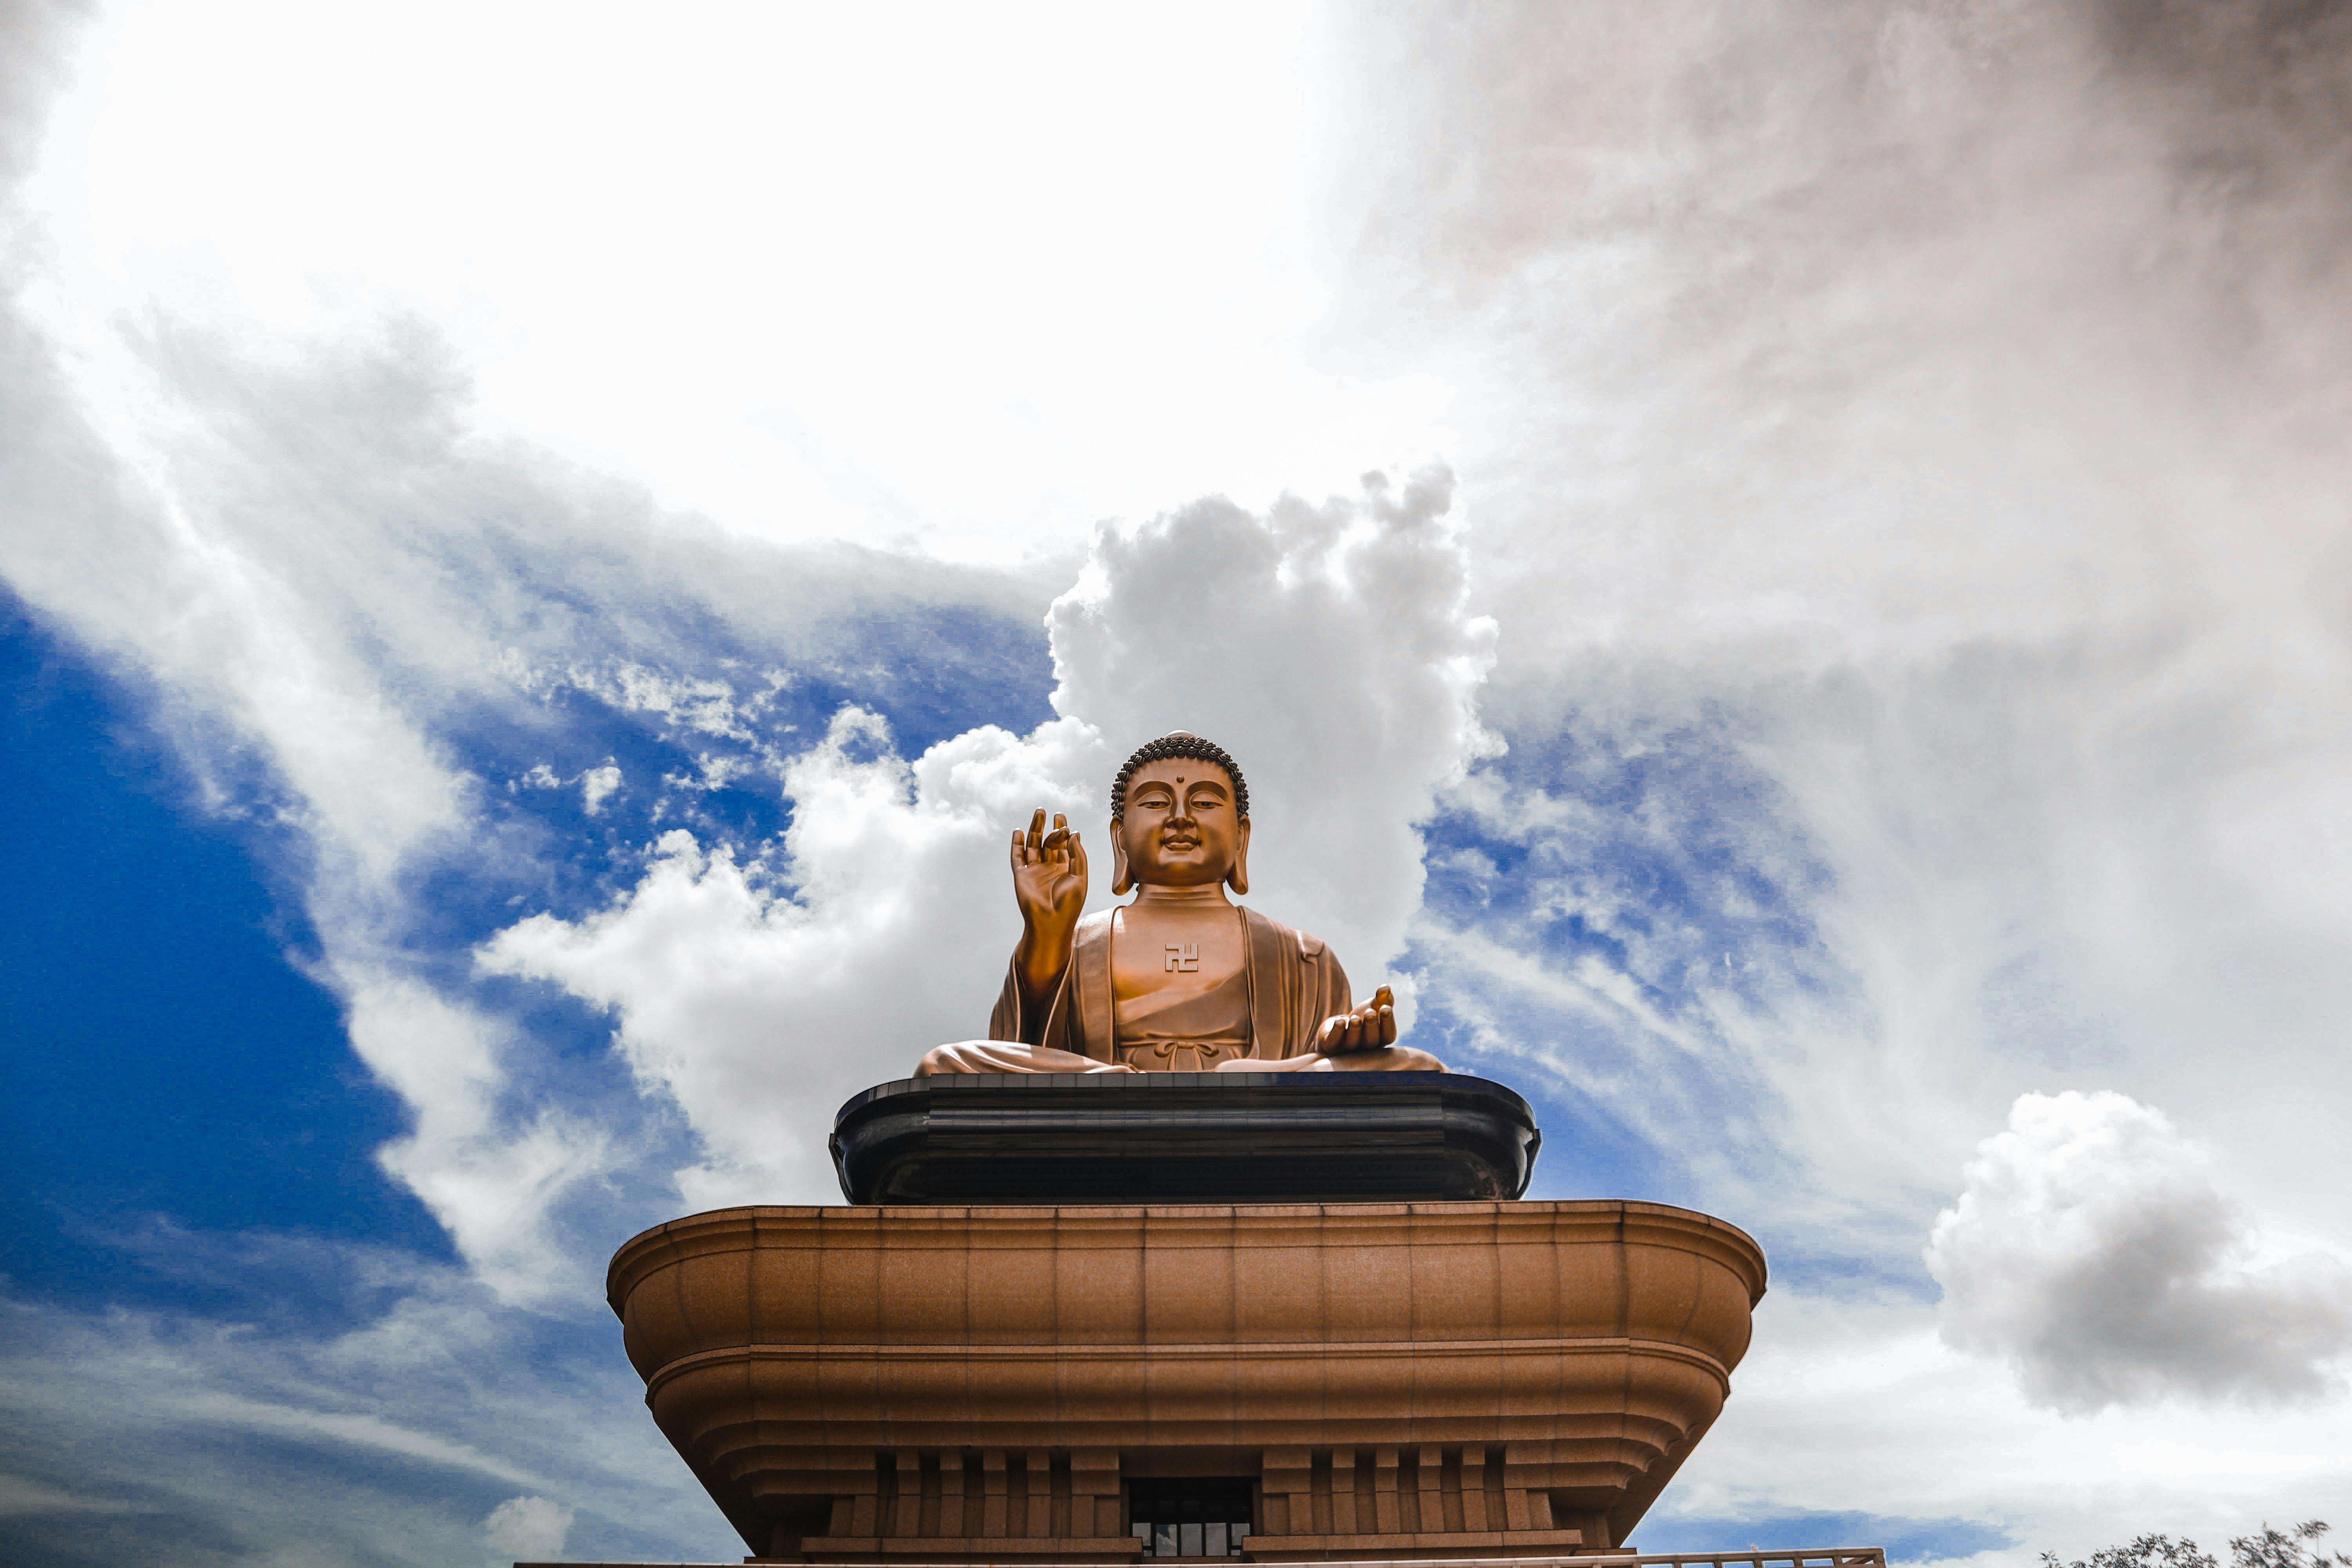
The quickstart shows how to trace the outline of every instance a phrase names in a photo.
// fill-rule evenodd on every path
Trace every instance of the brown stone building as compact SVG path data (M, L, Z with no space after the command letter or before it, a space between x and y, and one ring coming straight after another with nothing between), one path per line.
M1635 1202L1485 1202L740 1208L682 1218L637 1237L614 1258L608 1290L656 1420L757 1555L767 1561L1108 1563L1169 1555L1276 1561L1520 1558L1589 1554L1617 1548L1720 1411L1766 1281L1762 1254L1739 1229L1687 1211Z

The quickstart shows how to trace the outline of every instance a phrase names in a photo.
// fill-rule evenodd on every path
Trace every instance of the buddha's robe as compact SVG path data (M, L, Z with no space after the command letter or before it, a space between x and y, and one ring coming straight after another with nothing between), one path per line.
M1212 1070L1222 1061L1240 1058L1281 1059L1312 1054L1321 1023L1352 1006L1349 981L1337 959L1321 941L1243 907L1246 953L1242 972L1203 994L1162 1003L1150 996L1121 1008L1115 1005L1111 981L1112 911L1087 916L1076 927L1071 957L1040 1021L1025 1017L1018 976L1012 965L991 1017L990 1040L941 1047L925 1070L1003 1072L1073 1070L1057 1061L1034 1059L1024 1038L1045 1050L1148 1070Z

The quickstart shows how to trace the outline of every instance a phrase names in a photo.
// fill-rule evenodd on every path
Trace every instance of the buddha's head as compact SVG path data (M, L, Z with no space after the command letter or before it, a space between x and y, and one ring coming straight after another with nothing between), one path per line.
M1137 884L1173 887L1213 887L1222 881L1238 894L1247 893L1247 853L1250 838L1247 787L1237 765L1223 747L1181 730L1147 742L1131 755L1116 778L1111 794L1111 839L1114 854L1114 892L1122 894Z

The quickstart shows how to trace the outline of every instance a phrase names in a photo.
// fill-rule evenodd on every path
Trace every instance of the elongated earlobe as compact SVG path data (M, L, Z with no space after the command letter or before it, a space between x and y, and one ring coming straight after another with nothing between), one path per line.
M1114 877L1112 889L1114 896L1123 895L1130 890L1133 886L1119 824L1114 823L1110 834L1113 854L1113 868Z
M1247 857L1250 839L1250 825L1244 818L1241 823L1236 853L1225 879L1227 886L1237 895L1244 895L1248 892Z

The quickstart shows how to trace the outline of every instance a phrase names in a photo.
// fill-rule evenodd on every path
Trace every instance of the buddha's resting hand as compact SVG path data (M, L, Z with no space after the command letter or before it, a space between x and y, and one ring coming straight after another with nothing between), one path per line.
M1219 1062L1214 1070L1221 1072L1323 1072L1448 1071L1444 1062L1427 1052L1394 1043L1397 1032L1392 994L1383 986L1364 1007L1328 1018L1318 1030L1314 1049L1296 1057L1270 1059L1247 1058Z
M1088 884L1087 858L1077 833L1067 828L1066 816L1055 814L1050 832L1045 828L1045 812L1036 809L1027 832L1013 831L1010 855L1016 898L1024 921L1024 932L1014 955L1024 986L1033 1001L1050 992L1069 962L1076 929L1086 902Z
M1320 1053L1334 1056L1377 1049L1394 1045L1398 1036L1391 989L1383 984L1362 1007L1327 1018L1318 1028L1314 1047Z

